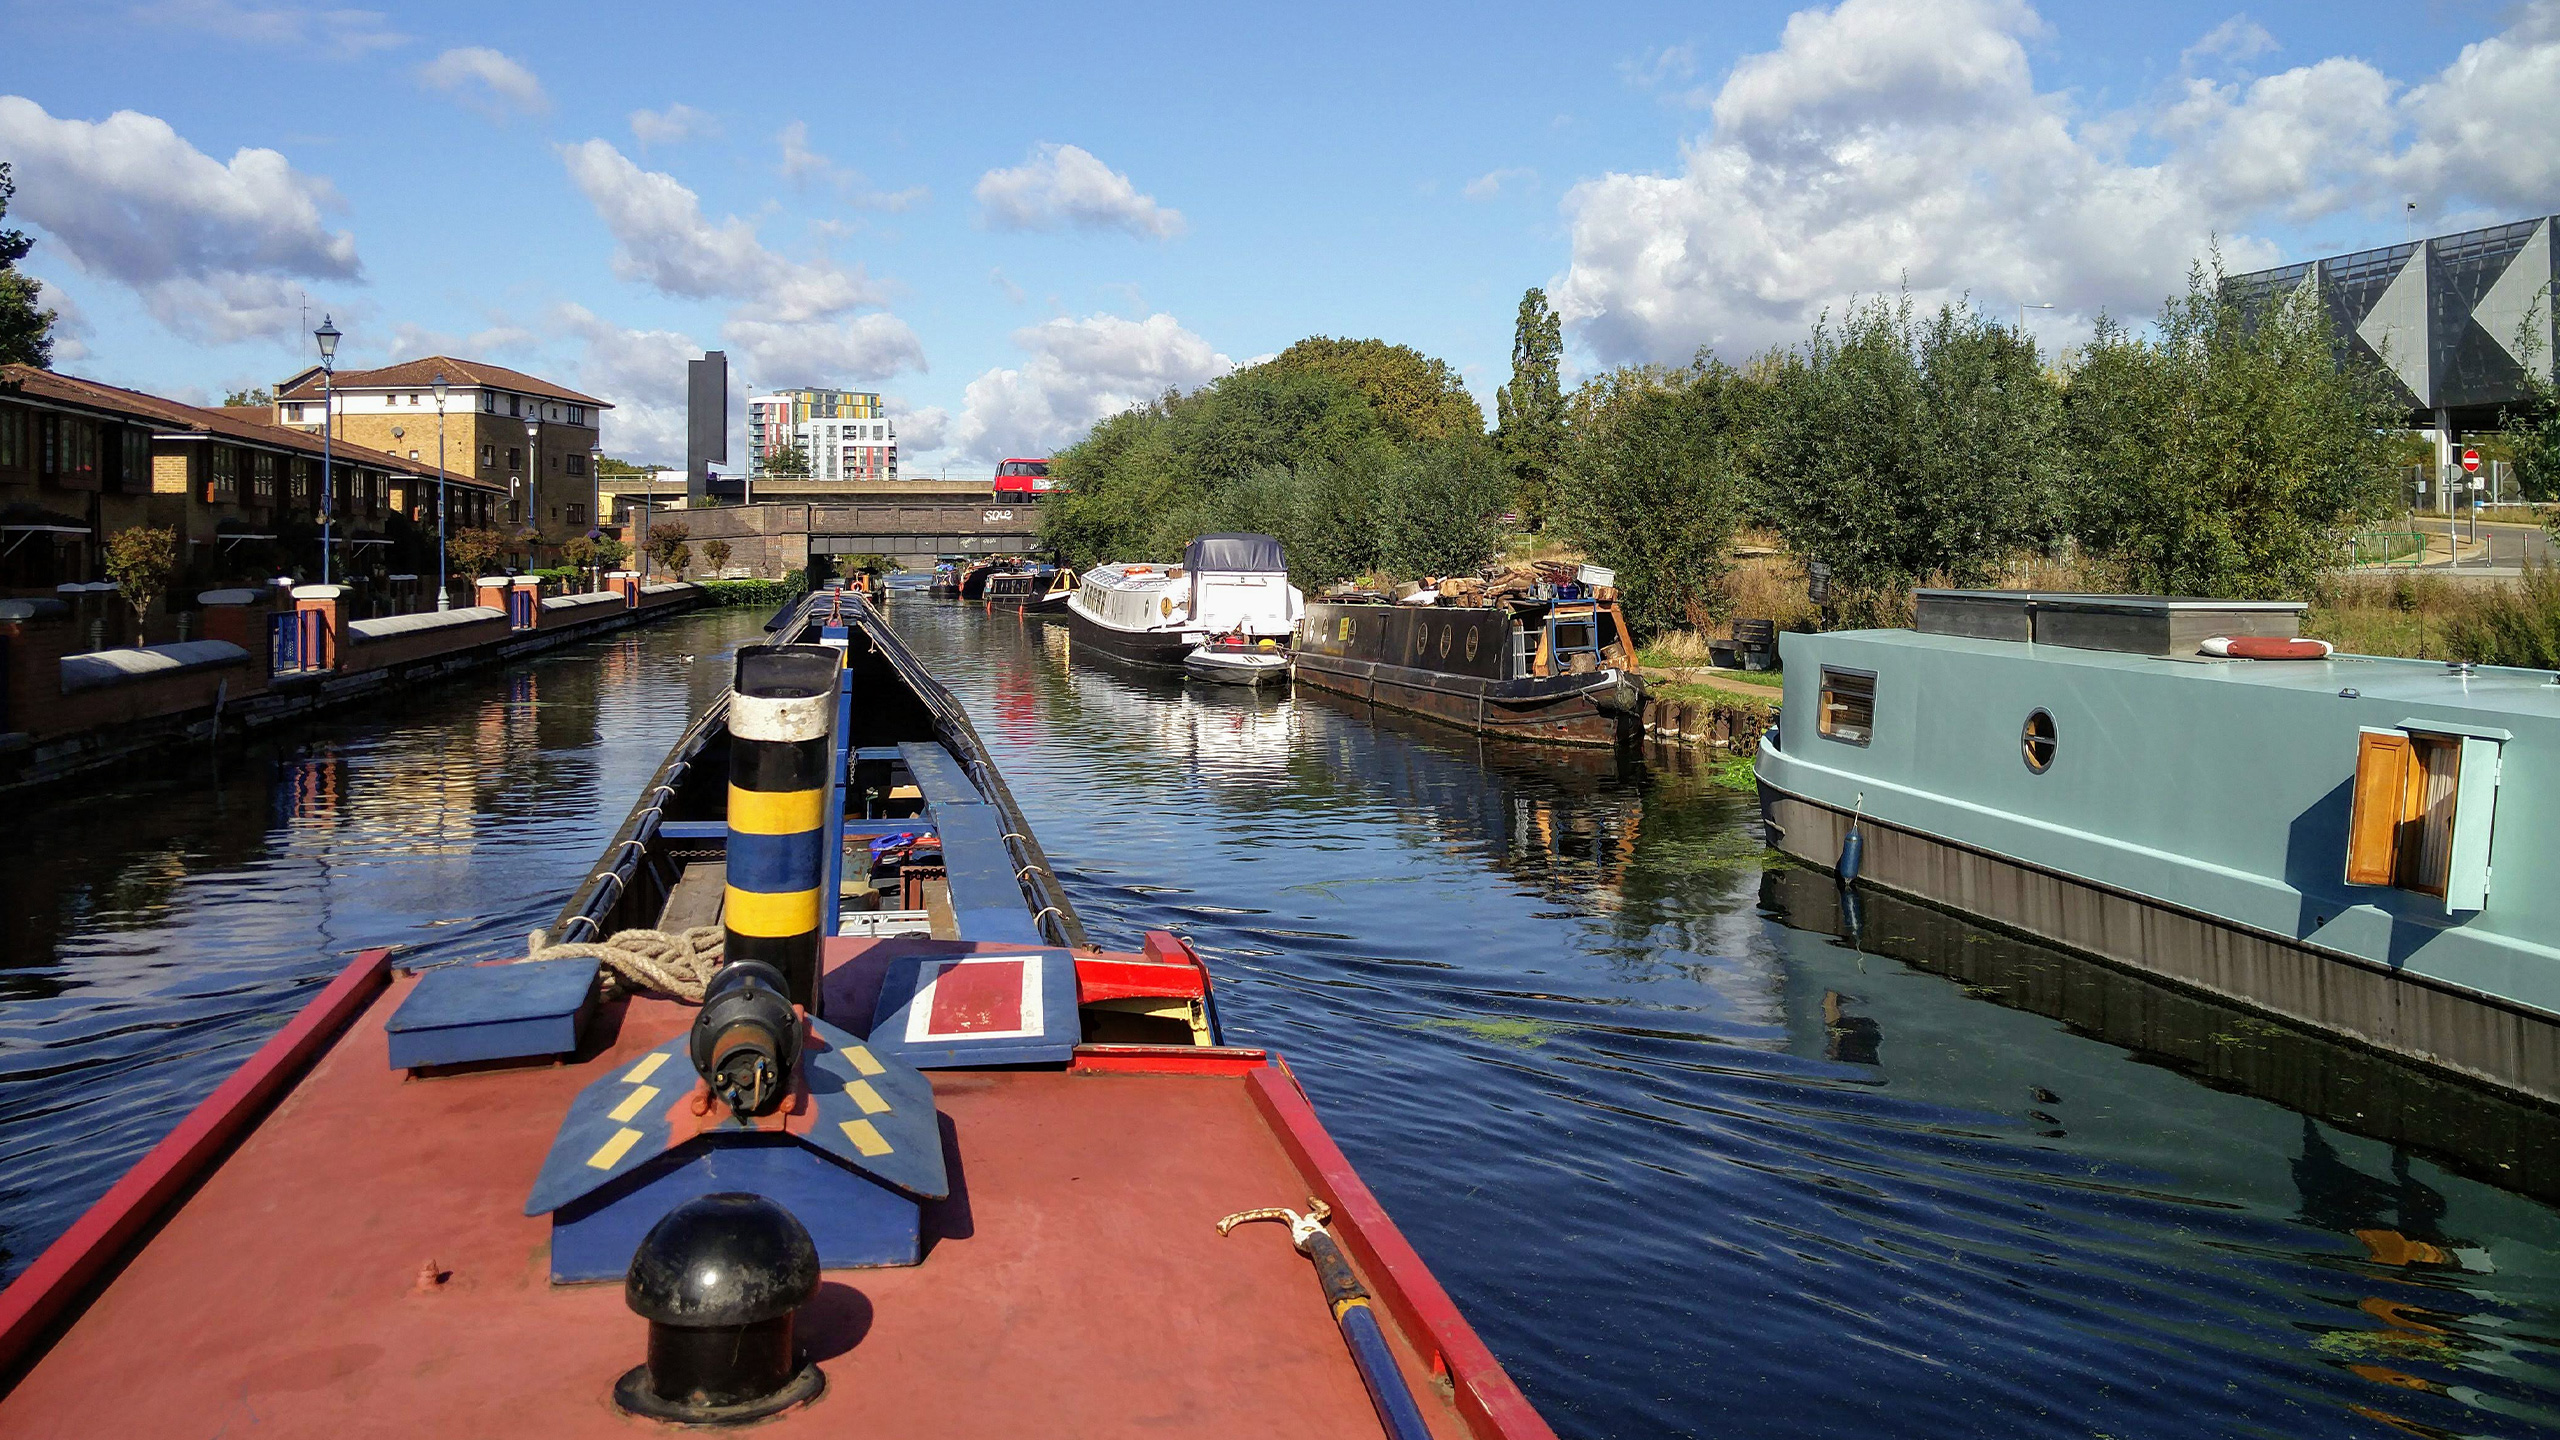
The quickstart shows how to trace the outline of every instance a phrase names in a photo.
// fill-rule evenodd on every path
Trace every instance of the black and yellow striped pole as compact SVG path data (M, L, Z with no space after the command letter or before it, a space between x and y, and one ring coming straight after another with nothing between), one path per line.
M728 713L730 748L724 924L725 961L761 960L781 971L793 1003L814 1011L819 964L825 814L832 750L830 740L844 651L821 645L765 645L740 648Z

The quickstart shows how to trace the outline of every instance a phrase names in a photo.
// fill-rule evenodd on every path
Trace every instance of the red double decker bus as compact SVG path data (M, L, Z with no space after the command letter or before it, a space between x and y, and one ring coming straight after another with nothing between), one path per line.
M998 465L993 484L994 491L998 496L1008 495L1029 496L1052 491L1053 484L1049 477L1049 460L1045 458L1007 458Z

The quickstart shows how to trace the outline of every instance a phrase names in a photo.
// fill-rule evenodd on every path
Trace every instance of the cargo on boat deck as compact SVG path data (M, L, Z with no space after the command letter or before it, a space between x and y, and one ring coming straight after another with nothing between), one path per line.
M1176 1424L1203 1434L1364 1437L1390 1422L1448 1438L1550 1435L1344 1159L1277 1055L1222 1043L1209 968L1179 937L1152 931L1135 954L1096 950L965 716L857 595L832 590L802 604L668 756L602 860L524 958L403 975L368 951L0 1298L0 1433L565 1436L629 1434L633 1422L759 1423L777 1434L1138 1435ZM1323 1288L1277 1229L1220 1234L1220 1220L1312 1198L1310 1253L1340 1252ZM882 936L856 919L921 911L931 933ZM1329 1289L1376 1305L1337 1326ZM824 756L812 787L797 762L813 742ZM815 925L803 919L815 830Z

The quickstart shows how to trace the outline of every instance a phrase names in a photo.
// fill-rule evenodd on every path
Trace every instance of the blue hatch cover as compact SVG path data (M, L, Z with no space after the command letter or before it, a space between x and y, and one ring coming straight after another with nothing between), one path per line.
M1070 1060L1081 1037L1074 958L1062 948L1013 953L902 957L891 962L884 977L869 1039L876 1051L922 1069L1018 1064L1061 1064Z

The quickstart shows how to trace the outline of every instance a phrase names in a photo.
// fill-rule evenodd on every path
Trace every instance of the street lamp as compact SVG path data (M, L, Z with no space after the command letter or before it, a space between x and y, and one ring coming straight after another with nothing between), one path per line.
M324 421L323 425L324 457L321 509L323 524L323 558L322 583L329 583L331 578L333 497L333 473L331 449L331 432L333 428L333 386L334 358L342 332L335 327L330 316L324 313L324 323L314 333L324 370Z
M2019 305L2020 317L2018 330L2023 338L2026 330L2027 311L2031 309L2044 310L2051 310L2057 307L2051 302L2030 302L2020 301Z
M446 543L445 407L448 389L445 377L439 372L432 377L431 384L436 403L438 420L438 489L437 493L438 541L438 589L436 607L439 612L450 610L450 597L447 570Z

